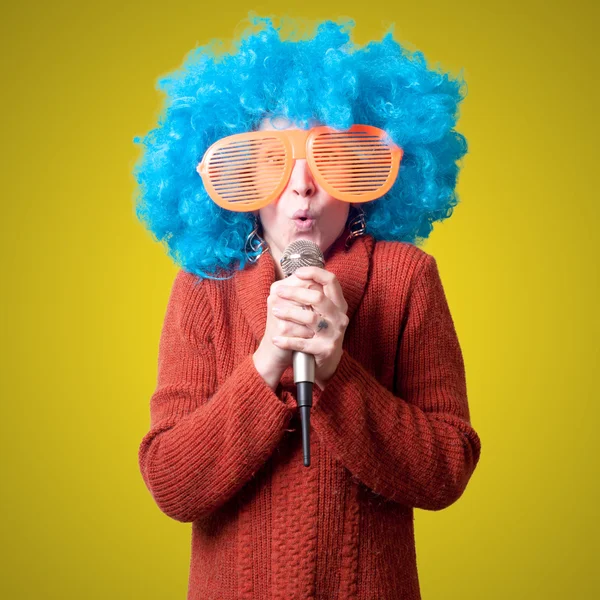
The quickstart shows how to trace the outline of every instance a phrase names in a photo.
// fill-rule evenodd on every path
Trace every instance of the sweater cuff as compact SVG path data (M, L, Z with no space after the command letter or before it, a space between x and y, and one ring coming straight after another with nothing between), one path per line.
M248 373L251 378L251 384L256 386L262 390L262 395L266 395L272 403L275 399L279 407L283 406L289 413L293 413L295 410L295 400L292 395L292 394L284 390L280 382L274 391L263 378L261 374L257 370L252 355L248 355L245 360L248 368Z
M336 370L332 376L326 383L323 391L316 385L314 386L313 399L313 408L310 410L316 410L319 412L330 413L335 412L335 404L342 395L342 391L349 381L364 373L364 367L354 359L350 355L345 349L343 349L341 358Z

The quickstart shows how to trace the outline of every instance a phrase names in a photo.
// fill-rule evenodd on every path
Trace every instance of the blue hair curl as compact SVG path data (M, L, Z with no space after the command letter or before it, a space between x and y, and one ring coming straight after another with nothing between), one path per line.
M145 150L133 169L138 186L134 213L158 241L165 242L170 256L178 265L201 278L223 279L216 274L244 268L252 252L245 253L245 242L253 227L252 214L229 211L216 205L209 197L195 168L209 146L222 137L256 129L266 114L284 117L307 129L313 119L334 128L346 129L356 122L383 128L404 152L397 180L385 196L361 205L366 215L367 233L379 240L405 241L415 244L429 237L433 223L450 217L458 199L455 189L459 168L456 162L468 152L465 137L453 129L458 116L458 105L466 93L461 73L454 80L448 74L429 68L421 51L410 52L395 41L391 32L361 48L351 43L349 32L355 24L351 19L341 22L320 21L312 38L283 41L271 19L250 13L250 23L263 27L255 32L247 28L235 43L236 53L218 53L218 41L190 51L180 69L158 80L157 87L168 95L156 128L132 141L143 145Z

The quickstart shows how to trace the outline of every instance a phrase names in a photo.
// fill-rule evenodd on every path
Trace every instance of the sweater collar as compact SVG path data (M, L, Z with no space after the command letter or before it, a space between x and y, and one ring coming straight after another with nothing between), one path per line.
M374 238L366 234L355 239L349 249L345 249L345 242L350 232L347 227L330 248L324 268L335 274L340 284L348 306L347 316L351 320L364 294L369 272L370 263L374 245ZM260 342L265 333L267 312L267 299L270 293L270 286L275 280L275 263L270 251L264 251L256 262L235 274L236 290L241 309L256 339Z

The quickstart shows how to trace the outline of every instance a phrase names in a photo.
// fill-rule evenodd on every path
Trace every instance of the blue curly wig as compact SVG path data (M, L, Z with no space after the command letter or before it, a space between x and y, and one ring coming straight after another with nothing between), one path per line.
M190 51L181 69L158 80L157 87L168 95L156 128L132 141L143 145L144 151L133 169L138 185L134 213L158 241L165 242L170 256L178 265L201 278L220 279L232 277L231 272L245 267L248 260L244 244L253 227L253 214L229 211L216 205L209 197L195 168L209 146L222 137L256 129L266 115L286 117L302 128L309 128L311 120L339 129L346 129L356 122L383 128L404 152L397 180L385 196L361 205L365 212L368 233L378 240L396 240L417 244L429 236L433 223L450 217L458 199L455 189L459 168L456 163L468 152L465 137L453 129L458 116L458 103L465 97L464 80L429 68L421 51L409 52L394 40L391 32L361 48L351 43L349 33L355 22L320 21L312 38L283 41L271 19L250 14L250 21L261 29L248 28L234 44L236 53L218 53L219 41Z

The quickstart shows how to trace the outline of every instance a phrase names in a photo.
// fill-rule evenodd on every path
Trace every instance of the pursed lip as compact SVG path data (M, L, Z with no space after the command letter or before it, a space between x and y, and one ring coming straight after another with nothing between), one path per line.
M294 219L293 222L295 227L297 231L310 231L314 229L315 223L315 219L304 219L306 220L298 219Z
M315 219L315 215L309 211L304 209L296 211L292 217L292 219L296 220L297 219L309 219L313 220Z

